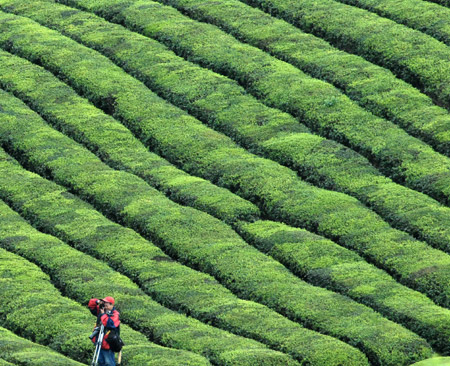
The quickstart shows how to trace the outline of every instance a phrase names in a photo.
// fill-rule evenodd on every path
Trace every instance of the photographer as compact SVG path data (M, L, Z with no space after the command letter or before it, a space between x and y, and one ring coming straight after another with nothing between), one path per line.
M98 366L115 366L115 356L113 350L111 350L110 342L108 342L108 338L111 337L110 341L114 338L120 337L120 326L119 313L114 306L115 301L113 297L108 296L101 300L93 298L89 301L88 306L92 314L97 316L96 330L103 323L105 330L104 338L102 343L98 361ZM98 334L95 330L91 339L95 344Z

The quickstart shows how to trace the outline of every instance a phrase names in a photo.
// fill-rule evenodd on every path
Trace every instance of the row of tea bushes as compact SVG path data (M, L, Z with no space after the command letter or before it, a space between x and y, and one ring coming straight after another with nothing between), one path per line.
M224 189L218 187L203 179L189 175L175 167L166 160L151 152L125 127L120 123L96 108L85 99L81 98L69 87L45 70L25 60L0 50L1 67L0 85L19 96L33 108L40 113L59 130L64 132L77 141L84 144L112 167L130 172L142 178L177 202L202 210L226 222L232 222L240 219L250 221L259 216L259 211L256 206Z
M399 77L423 90L440 104L450 107L449 57L450 51L445 44L429 36L362 9L357 8L331 0L310 0L301 2L272 0L244 0L249 3L260 7L274 15L278 16L306 31L325 39L335 46L345 50L349 50L373 62L389 69Z
M50 275L53 283L67 296L80 303L86 304L89 299L95 297L113 296L117 303L117 308L121 315L121 320L161 345L198 353L207 358L215 365L245 365L252 366L268 364L273 365L296 365L287 356L269 349L256 341L246 339L204 324L196 320L167 309L152 300L128 278L112 270L107 264L80 252L52 236L40 233L0 200L0 246L21 256L36 264Z
M410 0L399 2L392 0L337 0L340 2L356 6L360 8L365 9L409 27L425 33L449 45L450 45L450 9L422 0Z
M23 366L40 366L44 365L61 366L82 366L82 364L76 361L70 359L56 352L50 348L37 344L16 335L7 329L0 327L0 365L3 366L16 364ZM90 332L88 329L86 333Z
M241 40L260 48L318 78L326 81L341 89L352 99L379 117L390 119L415 136L427 142L440 152L450 155L450 137L448 131L450 116L446 110L433 104L432 100L407 83L395 77L390 71L369 62L358 56L338 50L322 39L306 33L286 22L271 16L236 0L228 0L217 2L202 2L195 0L184 0L176 4L182 4L184 13L195 14L196 19L215 24ZM65 3L77 5L75 0L61 0Z
M376 117L357 105L337 89L322 81L310 77L291 65L276 59L256 48L243 44L214 26L194 21L171 8L158 5L151 1L133 3L129 11L129 1L117 0L105 2L88 0L79 0L89 2L92 8L107 11L102 5L116 14L122 6L127 17L137 22L140 28L145 30L144 34L157 39L188 59L227 75L246 86L247 90L262 100L268 105L288 112L299 118L315 131L345 144L364 155L393 179L432 196L446 204L450 196L450 159L435 152L430 146L408 134L392 122ZM170 4L176 6L178 0L171 0ZM180 9L184 9L180 3Z
M262 305L238 299L211 277L183 266L172 260L159 249L132 231L111 222L101 215L90 206L57 185L23 169L16 162L3 152L0 179L0 195L40 229L50 233L68 242L76 248L85 251L106 262L135 281L149 294L165 305L189 314L203 321L244 336L254 338L292 355L296 358L312 365L339 365L344 362L349 365L367 365L367 360L361 352L337 340L306 329ZM209 353L220 353L220 344L210 346Z
M65 136L49 127L32 112L16 99L12 100L5 95L0 104L4 112L0 129L1 142L27 165L69 187L84 198L89 200L99 209L148 237L152 237L168 252L179 260L214 276L239 296L265 304L290 318L359 347L376 363L397 364L406 364L429 353L429 348L422 339L398 325L387 320L374 311L343 296L308 284L296 277L279 263L247 244L225 224L206 214L187 207L181 207L147 185L139 178L124 172L114 171L89 152Z
M435 349L445 353L450 351L448 341L450 334L450 310L436 306L431 300L421 293L413 291L401 285L385 272L364 261L361 257L349 250L339 246L329 240L301 229L290 227L284 224L268 221L257 221L253 223L240 223L239 231L245 239L263 252L268 254L279 261L297 275L311 283L346 295L373 308L388 318L401 324L425 338Z
M434 250L399 231L391 228L377 216L353 199L339 193L320 190L300 181L294 172L275 163L252 155L236 146L231 140L209 129L182 111L161 100L142 85L93 51L88 50L50 30L46 29L27 19L11 15L2 15L7 40L6 45L32 60L38 61L62 76L93 102L105 109L111 109L115 117L121 120L138 136L165 157L180 164L185 169L235 191L242 197L257 203L267 216L298 226L303 226L338 241L342 245L355 249L380 267L387 270L403 283L424 292L441 304L449 303L449 257L440 251ZM19 37L8 38L7 34L18 31ZM44 38L46 43L39 46ZM108 184L103 189L108 190Z
M218 2L203 2L186 0L182 3L184 11L191 13L195 12L197 19L212 22L236 37L264 50L279 58L288 62L313 76L331 83L345 92L348 96L373 113L380 117L392 120L413 135L422 139L441 152L450 155L450 136L449 132L450 116L446 110L433 104L432 100L407 83L395 77L390 71L369 62L358 56L341 51L331 46L325 41L310 34L305 33L292 25L235 0L226 0ZM116 19L117 13L109 12L107 6L96 7L97 2L62 0L58 2L97 12L111 21L123 21L131 28L142 32L143 23L132 17L127 17L125 9L121 13L120 18ZM130 8L149 6L137 0ZM201 84L205 80L200 79Z
M18 256L0 248L0 290L2 294L0 302L1 325L35 342L47 345L57 351L75 360L87 363L92 360L94 346L88 337L95 324L95 319L87 308L74 301L62 296L58 290L51 283L49 277L45 274L34 264ZM128 340L125 350L127 361L126 366L161 365L178 365L183 364L197 366L210 364L205 358L189 352L162 347L149 342L146 337L123 324L121 328L121 337ZM20 237L15 239L20 241Z
M0 1L0 7L5 7L10 12L29 17L45 26L52 28L80 42L112 59L116 64L151 88L166 96L175 105L202 119L203 123L210 123L218 129L222 129L243 145L255 149L258 143L272 138L276 136L294 133L309 133L309 129L288 114L266 106L250 95L233 80L187 61L176 55L161 43L115 24L110 23L95 15L49 1L38 1L31 3L22 0L12 2ZM316 136L320 142L324 139ZM84 47L79 46L81 51Z
M106 54L148 85L158 88L168 100L185 108L203 121L208 122L245 146L298 171L311 182L324 188L329 188L353 195L373 209L395 227L404 230L442 250L450 251L450 210L425 195L396 184L384 177L364 158L339 144L299 130L300 125L293 118L288 125L289 118L277 119L279 114L263 106L244 94L241 88L210 72L183 61L158 43L101 20L91 15L75 10L67 16L69 8L60 5L36 1L31 6L28 1L14 1L14 12L29 16L35 20L57 29ZM4 63L1 69L0 83L17 95L22 96L49 121L54 122L60 130L71 132L67 126L74 130L70 135L79 141L77 137L87 135L79 129L89 127L82 123L84 110L71 105L72 113L80 112L76 125L67 119L75 117L60 112L65 106L58 107L61 103L61 92L54 92L54 97L45 95L47 90L64 90L64 95L70 94L71 90L39 68L2 52ZM85 144L94 146L95 150L105 150L110 157L115 153L104 145L110 142L99 136L108 133L102 124ZM243 219L257 216L257 211L248 206L247 210L232 210L232 215L227 215L225 221L234 221L244 212ZM214 208L205 211L223 219L221 213L227 206L222 199ZM278 126L276 130L266 129L261 136L261 126L253 122L264 117L268 117L268 125ZM120 160L132 158L133 154L120 148ZM168 73L161 70L172 70L176 68L178 72L167 77ZM187 83L197 79L202 88ZM132 168L130 171L144 178L143 174ZM27 74L26 83L22 80L27 69ZM35 84L30 85L32 79L39 79ZM128 51L122 54L123 47ZM52 104L54 98L59 102ZM197 204L194 208L203 208Z

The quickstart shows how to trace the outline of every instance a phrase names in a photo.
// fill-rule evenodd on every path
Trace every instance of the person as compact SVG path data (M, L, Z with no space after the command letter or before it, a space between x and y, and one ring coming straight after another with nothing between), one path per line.
M98 362L98 366L115 366L115 354L110 348L110 344L106 341L112 332L116 332L120 336L120 324L119 313L115 308L115 302L114 297L108 296L101 300L94 298L89 301L88 307L93 315L97 316L97 321L96 326L103 324L104 326L104 337L99 355ZM95 345L96 340L96 336L91 339Z

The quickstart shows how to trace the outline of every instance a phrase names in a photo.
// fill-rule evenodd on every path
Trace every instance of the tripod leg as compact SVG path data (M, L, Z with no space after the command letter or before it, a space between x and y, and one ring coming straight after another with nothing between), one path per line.
M101 348L101 343L100 345L97 341L94 354L91 366L97 366L98 364L98 360Z
M104 326L102 325L96 342L96 346L94 355L92 363L92 366L97 366L100 353L103 341L104 333Z
M97 346L96 346L93 357L91 364L91 366L95 366L96 365L97 353Z
M95 362L94 366L97 366L98 365L98 361L101 350L101 344L97 346L97 350L96 355Z

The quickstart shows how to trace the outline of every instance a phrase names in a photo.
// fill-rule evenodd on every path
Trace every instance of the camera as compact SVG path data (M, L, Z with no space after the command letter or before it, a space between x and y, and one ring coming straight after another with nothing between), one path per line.
M99 309L104 309L105 305L105 304L102 300L98 300L97 303L99 305Z
M98 326L96 326L93 331L91 335L88 337L92 340L95 337L97 337L100 331L100 327Z

